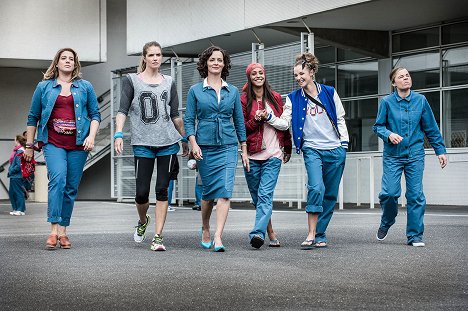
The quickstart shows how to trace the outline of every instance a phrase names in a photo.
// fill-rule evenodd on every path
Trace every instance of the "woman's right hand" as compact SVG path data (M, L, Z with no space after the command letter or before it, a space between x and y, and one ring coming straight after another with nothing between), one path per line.
M31 161L33 157L34 151L32 148L26 148L23 154L23 158L28 162L30 162Z
M202 152L200 147L195 143L196 144L192 144L192 153L195 160L202 160L203 158Z
M118 155L120 155L122 153L123 149L123 139L121 138L116 138L114 141L114 147L117 154Z
M396 144L395 145L400 143L403 139L404 138L399 135L395 133L393 133L391 134L390 135L388 139L392 144Z

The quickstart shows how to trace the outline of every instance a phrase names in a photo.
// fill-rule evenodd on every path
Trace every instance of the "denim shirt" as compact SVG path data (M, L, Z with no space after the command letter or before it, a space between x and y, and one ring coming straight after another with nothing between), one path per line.
M83 79L79 79L72 82L70 90L73 97L75 114L76 128L76 145L82 145L85 139L89 134L90 125L92 120L101 121L97 98L91 83ZM33 95L31 106L28 117L27 125L37 127L37 140L47 144L48 141L48 131L47 124L57 99L61 91L61 85L57 83L56 78L39 82Z
M224 82L220 92L220 100L218 104L218 98L215 90L202 82L194 85L190 89L187 96L186 112L184 118L184 125L187 137L194 135L198 145L215 146L235 144L246 141L246 133L242 107L238 90L235 86L228 84ZM199 121L195 130L195 121Z
M413 91L405 98L401 98L396 91L395 92L383 98L379 107L376 121L373 127L374 132L384 141L384 156L397 157L420 157L424 156L424 137L425 135L437 155L446 154L446 149L443 140L431 108L425 96ZM393 132L404 138L399 144L392 144L388 138Z

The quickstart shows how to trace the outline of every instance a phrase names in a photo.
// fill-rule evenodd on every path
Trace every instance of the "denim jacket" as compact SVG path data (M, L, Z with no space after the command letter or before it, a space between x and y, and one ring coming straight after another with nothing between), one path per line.
M21 170L21 163L20 165L22 155L24 151L25 150L21 148L16 151L16 152L11 163L10 164L7 175L8 178L23 178Z
M381 100L373 130L384 141L384 156L399 157L419 157L424 156L424 137L425 135L437 155L446 154L446 149L443 140L431 108L425 96L410 90L410 95L405 98L401 98L396 91ZM388 138L393 132L404 138L399 144L392 144Z
M76 145L82 145L85 139L89 134L90 124L92 120L101 121L97 98L91 83L82 79L78 79L72 82L70 89L73 97L75 114L76 128ZM37 141L48 143L48 131L47 124L57 99L61 91L61 85L57 83L56 78L39 82L33 95L31 106L28 117L27 125L37 127Z
M187 96L186 112L184 118L184 124L187 137L194 134L198 145L213 146L235 144L246 141L246 133L241 102L238 90L235 86L228 84L223 81L223 85L220 92L221 99L219 103L217 95L215 90L202 82L194 85L190 89ZM199 122L195 130L195 120Z

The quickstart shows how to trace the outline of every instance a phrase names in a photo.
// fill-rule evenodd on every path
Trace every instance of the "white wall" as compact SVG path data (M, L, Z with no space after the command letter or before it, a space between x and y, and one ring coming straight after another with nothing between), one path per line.
M0 67L0 139L11 139L18 133L22 133L26 127L26 120L30 105L32 95L37 84L42 78L42 74L46 69L46 67L40 69L6 68ZM114 69L118 69L137 65L139 57L130 57L126 55L126 0L109 0L107 4L107 41L109 61L105 63L89 66L82 68L83 77L92 83L98 96L110 88L110 71ZM85 187L79 192L83 197L87 197L87 189L100 190L102 193L109 194L109 183L96 183L92 186ZM13 147L13 143L9 141L5 142L0 142L0 162L6 161ZM0 187L0 199L5 199L9 197ZM5 173L1 173L0 176L4 182L8 181ZM48 56L50 61L56 50ZM90 182L97 179L87 178ZM4 47L0 46L0 52ZM0 5L4 5L1 1Z
M127 0L127 7L127 53L132 54L139 53L142 46L150 40L156 40L163 46L169 46L242 30L271 23L325 11L340 7L366 2L365 0L349 0L311 1L303 0L289 1L286 6L284 0L232 0L228 1L184 0L161 1L155 0ZM173 18L176 11L177 18Z
M74 1L52 0L1 0L0 5L0 40L1 44L0 53L0 58L11 59L23 59L46 60L51 59L58 49L69 46L77 50L82 61L100 62L106 60L106 0L86 0Z

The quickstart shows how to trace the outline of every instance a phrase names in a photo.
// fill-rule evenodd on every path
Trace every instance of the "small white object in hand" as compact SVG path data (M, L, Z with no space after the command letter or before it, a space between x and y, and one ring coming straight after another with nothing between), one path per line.
M190 159L189 161L188 159L187 165L190 170L194 170L195 169L197 165L196 160L192 159Z

